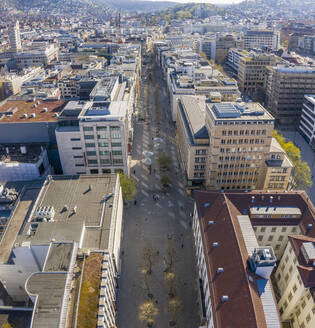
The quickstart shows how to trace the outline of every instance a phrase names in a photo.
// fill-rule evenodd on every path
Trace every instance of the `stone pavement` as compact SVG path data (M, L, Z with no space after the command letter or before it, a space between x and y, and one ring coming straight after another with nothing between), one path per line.
M199 322L198 309L197 280L190 212L194 209L192 199L186 196L184 185L184 178L178 168L177 151L174 138L175 134L174 127L169 122L169 106L165 88L160 86L163 82L159 81L159 94L160 108L162 112L162 118L160 135L164 140L160 147L173 158L173 166L168 174L173 182L169 194L165 195L160 191L160 176L156 161L157 153L154 149L152 140L156 135L155 108L152 83L148 81L150 89L149 95L152 114L152 122L148 123L134 122L134 136L131 172L138 184L137 205L131 204L124 210L124 222L122 248L122 260L121 275L119 282L117 323L119 328L131 328L146 327L146 324L138 319L139 305L148 299L148 291L141 272L144 268L143 249L148 246L153 248L158 253L155 258L148 284L159 312L154 323L154 327L169 327L170 315L168 311L168 288L164 278L164 270L166 266L163 258L171 247L175 250L174 263L176 296L181 304L176 327L180 328L186 328L198 327ZM151 176L143 161L143 151L154 151ZM158 194L160 198L157 202L153 200L153 194Z

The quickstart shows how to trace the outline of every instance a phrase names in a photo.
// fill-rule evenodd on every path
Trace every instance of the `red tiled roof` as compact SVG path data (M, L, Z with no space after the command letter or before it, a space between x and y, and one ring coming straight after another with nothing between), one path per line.
M243 236L237 217L239 215L248 214L251 206L267 206L270 202L270 196L273 196L272 206L285 207L298 207L302 214L301 219L296 222L304 233L310 236L315 236L314 207L305 192L275 192L269 193L265 191L239 192L231 192L223 193L219 191L196 191L194 194L196 202L205 254L214 316L215 327L237 327L248 328L257 327L262 328L267 327L263 308L258 291L255 275L251 273L247 263L248 254ZM292 225L292 218L283 218L284 222L275 222L272 218L272 224L284 224L287 219ZM222 295L228 295L230 299L222 304L221 300ZM216 271L218 267L224 267L224 273L217 275ZM210 245L214 242L219 242L218 246L214 248ZM208 227L208 220L214 220L214 224ZM254 278L252 284L248 278L249 274ZM311 223L313 228L307 230L307 225ZM254 203L252 203L252 196L255 196ZM207 203L211 204L207 207L203 205Z
M3 116L0 123L17 122L36 122L57 121L58 117L54 116L55 113L60 113L65 106L66 102L62 100L54 101L41 101L40 99L40 104L35 108L33 107L36 102L29 102L22 100L13 101L7 100L0 108L0 113L6 112L6 111L18 109L10 116ZM30 118L31 113L35 113L35 118ZM23 118L23 114L27 114L28 116L27 118ZM47 112L43 111L44 108L47 108Z

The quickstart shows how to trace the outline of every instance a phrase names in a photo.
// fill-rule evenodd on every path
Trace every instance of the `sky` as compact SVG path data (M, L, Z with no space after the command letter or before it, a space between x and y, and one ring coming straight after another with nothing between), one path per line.
M214 3L218 4L220 3L224 4L231 3L238 3L242 1L243 0L194 0L196 1L188 0L169 0L172 1L182 3L188 3L192 2L199 3ZM166 1L164 0L144 0L147 1Z

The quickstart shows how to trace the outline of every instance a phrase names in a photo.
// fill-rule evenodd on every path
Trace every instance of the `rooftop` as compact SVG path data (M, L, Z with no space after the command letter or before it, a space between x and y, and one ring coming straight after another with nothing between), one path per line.
M10 144L6 145L7 144L0 144L0 162L9 163L15 162L24 163L36 163L39 159L46 147L45 145L36 144L15 144L14 145Z
M61 100L55 101L12 101L8 100L0 105L0 123L33 122L42 122L57 121L57 117L65 105L65 101Z
M242 120L275 120L272 116L263 106L258 103L252 102L246 103L242 102L238 103L222 102L223 103L207 104L207 111L212 113L212 116L217 120L237 120L235 119Z

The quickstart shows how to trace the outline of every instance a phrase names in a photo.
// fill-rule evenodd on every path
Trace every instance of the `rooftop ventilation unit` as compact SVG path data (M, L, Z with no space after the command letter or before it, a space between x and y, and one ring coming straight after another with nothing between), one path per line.
M27 147L25 146L20 146L21 155L22 154L26 154L27 152Z
M59 114L58 113L54 113L53 116L55 117L59 117Z
M37 208L35 212L35 216L40 219L41 219L46 222L49 221L53 221L55 215L55 211L53 206L41 206Z
M30 118L35 118L36 116L35 112L34 114L33 112L31 115L30 113Z
M47 107L43 108L42 112L47 112L49 110L46 108Z
M229 296L228 295L224 295L221 297L221 301L224 302L228 301L229 300Z
M28 116L25 112L22 117L24 118L28 118Z

